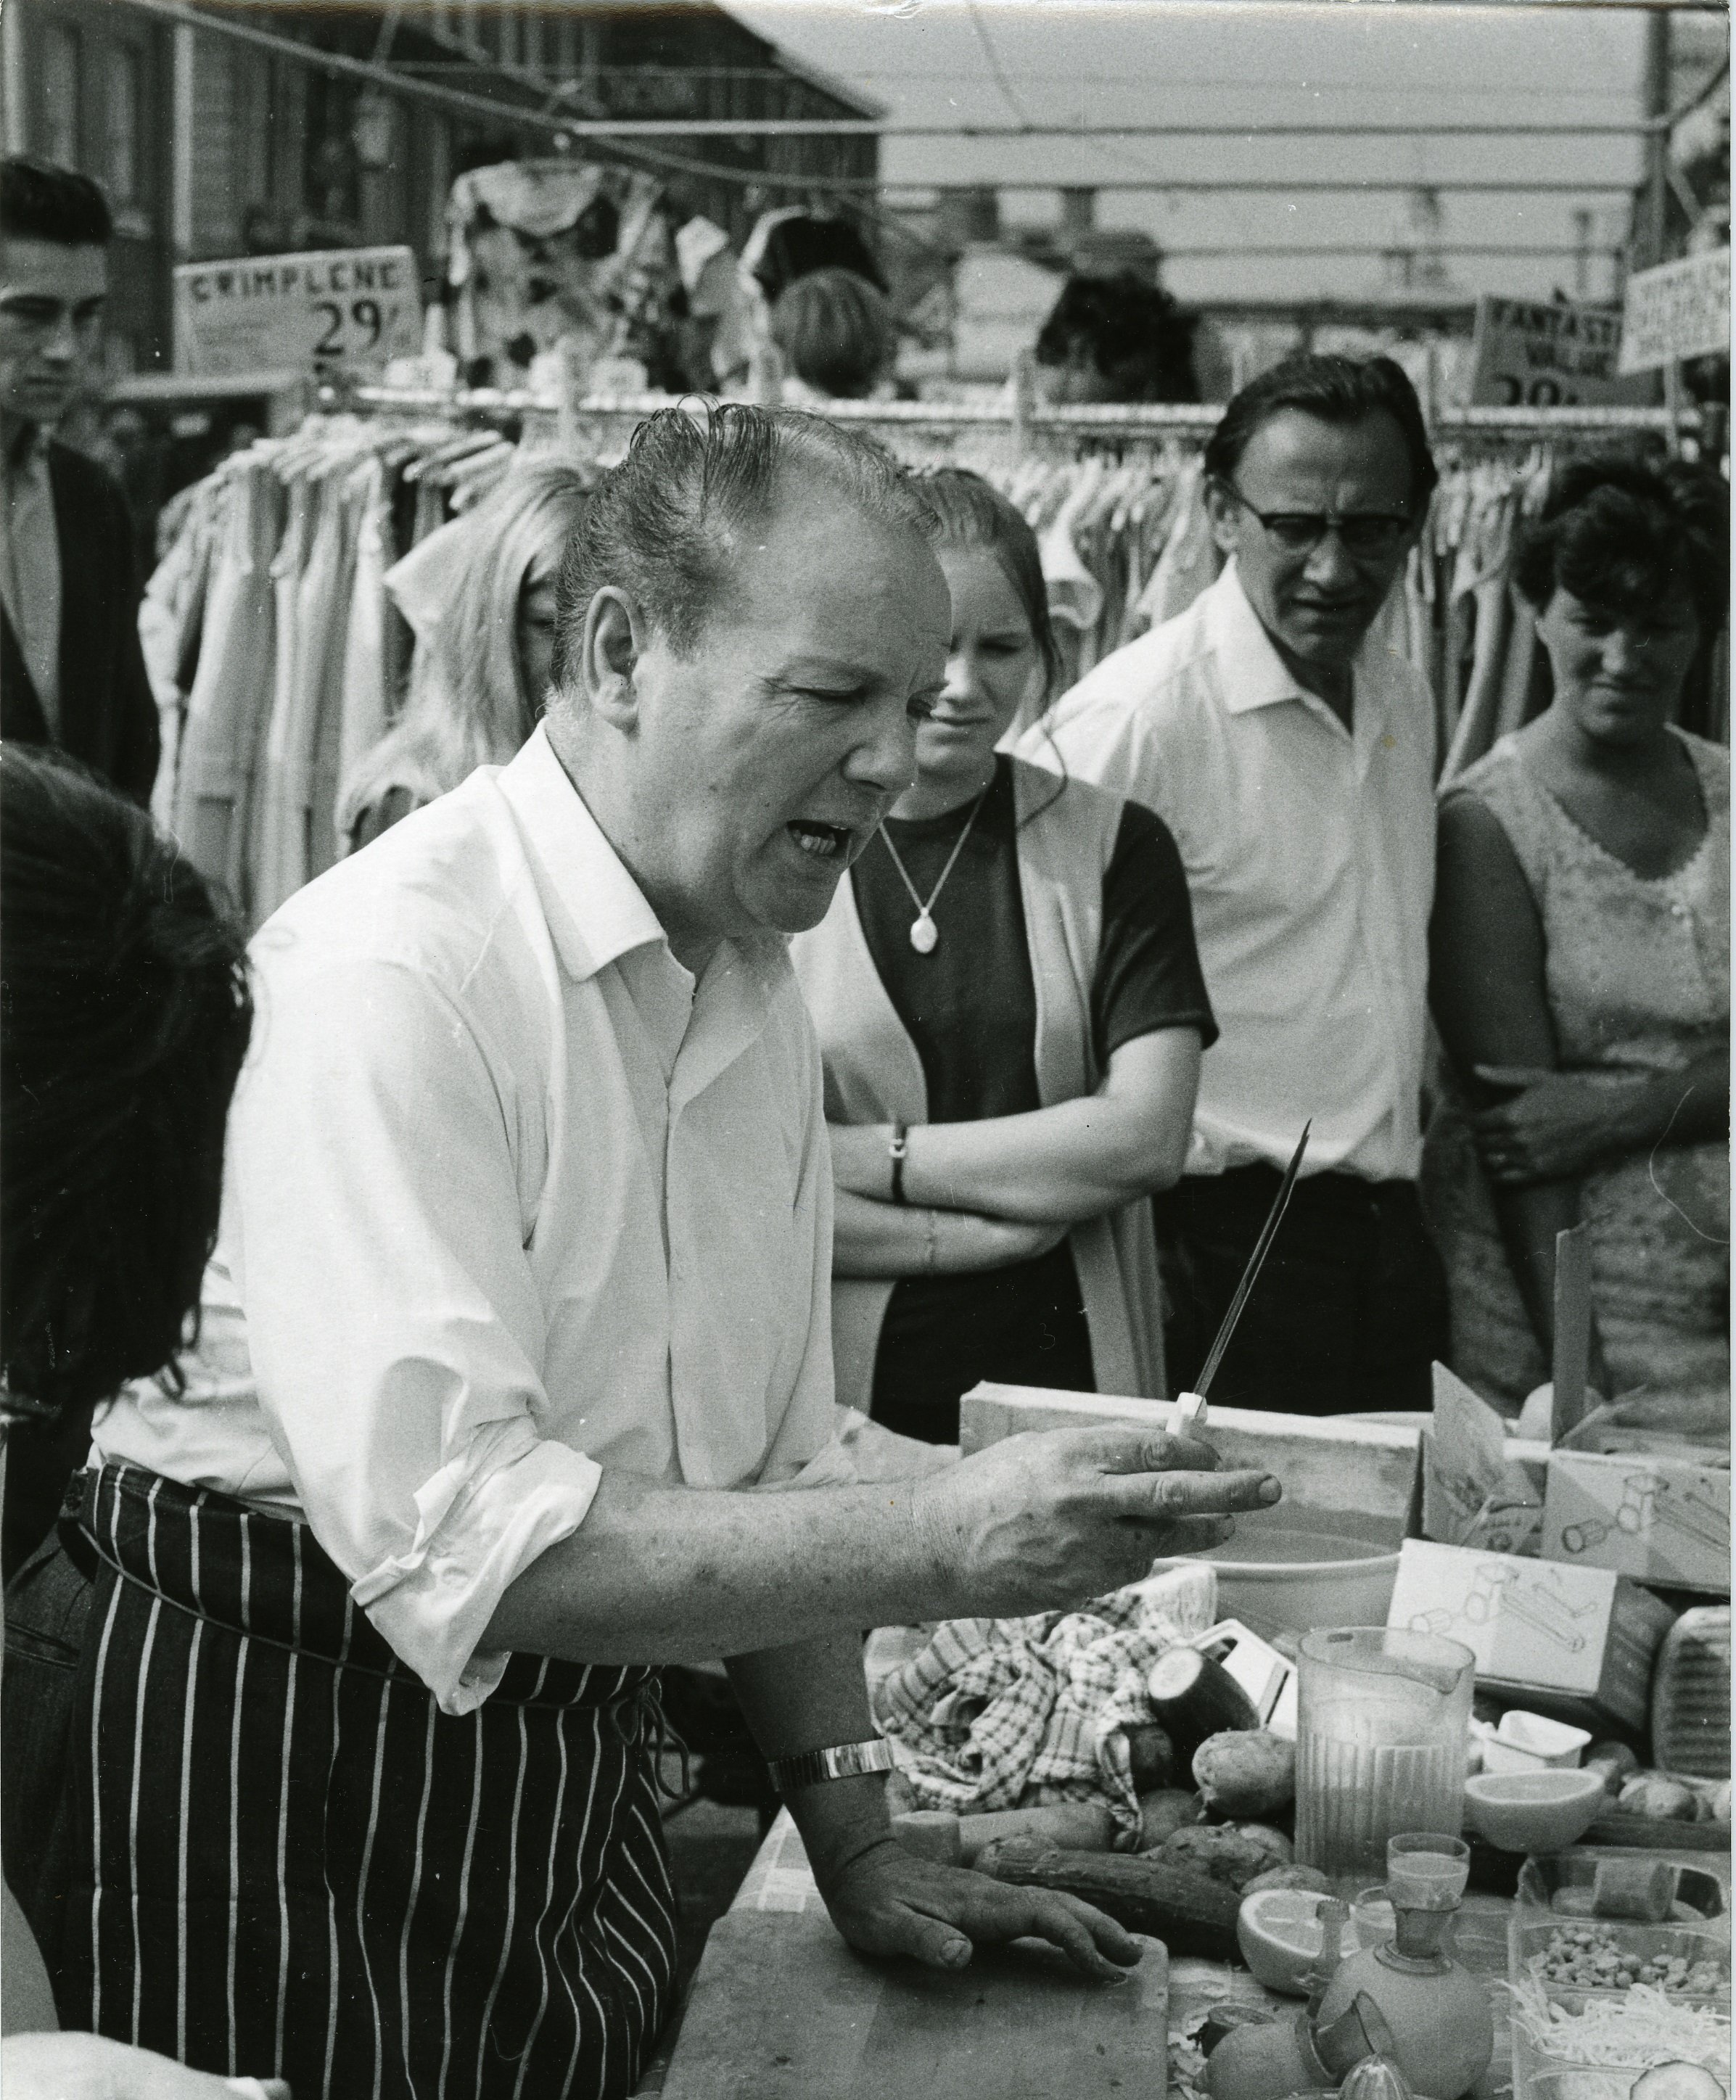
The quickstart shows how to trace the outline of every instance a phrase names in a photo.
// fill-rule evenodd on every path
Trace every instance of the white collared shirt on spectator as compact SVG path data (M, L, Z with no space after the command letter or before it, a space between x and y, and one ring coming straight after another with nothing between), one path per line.
M1186 867L1202 966L1221 1036L1204 1058L1187 1172L1206 1175L1257 1162L1283 1165L1311 1117L1308 1172L1336 1170L1373 1180L1415 1178L1420 1159L1429 923L1434 874L1433 708L1426 686L1408 662L1382 645L1378 620L1355 660L1351 729L1295 681L1251 607L1232 564L1187 611L1103 660L1020 741L1018 755L1097 783L1155 810L1174 834Z

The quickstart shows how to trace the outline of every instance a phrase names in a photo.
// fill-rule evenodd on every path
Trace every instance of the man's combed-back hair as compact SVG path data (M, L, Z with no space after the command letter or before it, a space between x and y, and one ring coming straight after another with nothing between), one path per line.
M0 237L38 240L67 245L106 245L113 232L112 215L104 192L91 178L46 161L28 156L11 156L0 161Z
M1363 360L1336 354L1305 354L1288 358L1253 379L1231 399L1204 450L1204 468L1208 479L1232 483L1243 456L1259 428L1280 412L1295 410L1332 424L1353 424L1380 412L1392 417L1402 433L1410 464L1410 507L1412 516L1420 514L1438 479L1420 404L1407 375L1395 360L1382 355Z
M736 540L769 521L783 489L805 485L827 488L876 523L931 537L930 512L890 454L877 443L804 412L729 403L709 404L698 415L678 407L659 411L638 426L625 459L599 484L568 549L560 580L554 684L564 691L576 678L586 614L599 590L621 589L670 649L691 655L729 588Z
M241 934L220 918L197 871L155 832L148 816L71 760L39 748L8 744L0 750L0 1121L5 1171L0 1179L0 1359L7 1387L24 1401L73 1409L108 1397L129 1378L157 1372L177 1356L217 1230L225 1117L248 1042L252 1015Z
M1729 496L1721 476L1708 468L1684 462L1659 467L1623 457L1576 461L1556 479L1539 520L1520 533L1513 565L1515 585L1535 609L1545 609L1558 586L1588 606L1621 615L1659 606L1679 590L1687 591L1704 632L1716 633L1726 615L1729 598Z

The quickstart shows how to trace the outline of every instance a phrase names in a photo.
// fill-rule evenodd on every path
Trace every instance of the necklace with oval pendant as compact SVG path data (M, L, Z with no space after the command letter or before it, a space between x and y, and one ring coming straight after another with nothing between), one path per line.
M932 910L971 832L988 791L986 786L976 800L937 883L925 902L917 890L884 825L879 833L918 912L909 929L908 938L913 951L925 956L932 953L939 945L939 933Z

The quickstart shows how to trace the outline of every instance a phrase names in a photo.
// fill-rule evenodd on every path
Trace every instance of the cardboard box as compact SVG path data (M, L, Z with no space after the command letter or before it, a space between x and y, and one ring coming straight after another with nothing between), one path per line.
M1346 1417L1313 1418L1213 1405L1204 1432L1226 1469L1248 1467L1272 1471L1283 1485L1284 1498L1273 1512L1247 1514L1238 1520L1239 1533L1251 1538L1268 1515L1274 1529L1292 1526L1343 1536L1392 1551L1411 1528L1419 1456L1419 1430ZM966 1456L1012 1434L1030 1431L1129 1425L1168 1432L1173 1408L1172 1402L983 1383L962 1397L960 1439Z
M1556 1449L1548 1454L1540 1548L1544 1558L1581 1568L1608 1569L1649 1583L1729 1595L1730 1583L1730 1471L1687 1456L1654 1452L1601 1453Z
M1444 1365L1433 1365L1433 1415L1423 1445L1421 1531L1429 1540L1523 1555L1535 1555L1540 1550L1548 1446L1509 1438L1505 1419Z
M1550 1445L1509 1436L1504 1418L1438 1363L1433 1368L1434 1412L1423 1443L1421 1533L1429 1540L1606 1569L1646 1583L1728 1596L1730 1586L1730 1470L1705 1449L1660 1438L1663 1448L1612 1451L1599 1449L1595 1422L1570 1431L1570 1444Z
M1418 1540L1405 1541L1387 1624L1459 1639L1476 1655L1478 1687L1597 1729L1610 1721L1637 1730L1645 1726L1652 1665L1658 1648L1676 1614L1659 1599L1612 1571Z

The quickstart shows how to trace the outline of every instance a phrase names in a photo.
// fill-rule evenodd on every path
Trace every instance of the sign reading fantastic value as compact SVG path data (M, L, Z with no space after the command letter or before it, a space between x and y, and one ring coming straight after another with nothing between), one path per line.
M176 369L194 376L218 377L270 369L298 368L320 375L378 373L390 359L417 355L422 345L422 304L417 265L409 246L395 246L298 254L188 265L174 270Z
M1619 363L1622 335L1622 317L1615 311L1560 302L1544 303L1485 295L1477 303L1471 404L1478 406L1547 407L1646 404L1652 398L1650 382L1622 377Z
M1722 247L1636 274L1628 281L1620 370L1634 373L1678 360L1725 354L1729 348L1732 283L1730 249Z

